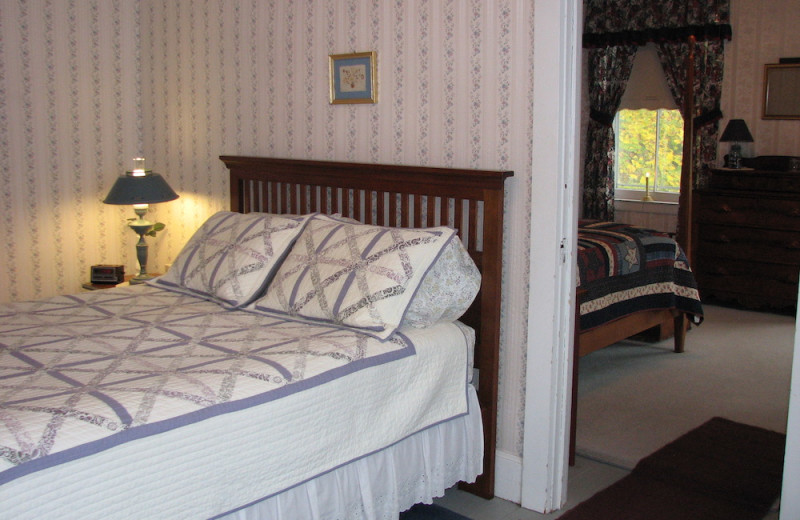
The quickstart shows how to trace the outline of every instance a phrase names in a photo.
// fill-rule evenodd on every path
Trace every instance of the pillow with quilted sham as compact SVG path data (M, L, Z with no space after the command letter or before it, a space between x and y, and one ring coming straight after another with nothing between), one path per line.
M225 211L221 211L212 216L198 229L178 255L167 273L151 282L157 286L198 295L215 301L229 308L238 308L248 304L261 295L272 277L278 265L300 234L311 215L289 217L263 213L242 214Z
M399 325L413 296L426 273L455 233L452 229L444 227L417 230L348 223L322 215L316 215L310 220L268 287L265 295L249 307L253 310L274 313L283 313L302 318L356 329L381 339L389 337Z
M460 239L454 237L445 247L440 255L423 279L417 292L414 296L400 325L418 328L425 328L441 321L454 322L465 313L478 293L481 282L481 274Z

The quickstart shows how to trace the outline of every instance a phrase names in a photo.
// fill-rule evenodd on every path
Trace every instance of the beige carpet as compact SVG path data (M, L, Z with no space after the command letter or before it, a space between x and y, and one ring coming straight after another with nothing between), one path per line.
M578 454L631 469L643 458L671 441L717 416L779 432L785 433L787 416L795 322L794 317L705 305L705 322L688 333L685 354L674 354L671 340L657 343L626 341L581 358L578 408L577 447Z

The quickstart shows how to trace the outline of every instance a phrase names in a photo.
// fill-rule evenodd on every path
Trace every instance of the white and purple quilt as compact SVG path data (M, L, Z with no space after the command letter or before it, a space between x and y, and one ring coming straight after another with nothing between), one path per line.
M332 424L367 403L370 413L379 413L359 385L379 385L360 376L352 383L337 382L344 376L379 368L379 379L392 379L389 362L415 358L415 342L400 331L384 342L353 331L311 325L242 311L227 310L213 302L152 287L137 286L0 306L0 502L4 487L54 467L69 464L144 439L177 439L175 431L187 426L208 424L207 429L230 428L230 420L240 421L251 407L270 405L291 396L286 424L301 421L299 409L316 409L327 388L352 388L353 395L331 398L334 419L319 418ZM446 411L431 405L432 415L420 418L417 411L393 410L386 422L406 425L396 434L376 424L375 433L387 438L368 441L356 450L372 451L419 429L466 411L463 403L457 402ZM454 395L453 401L462 401L466 353L458 368L400 367L397 378L422 387L415 377L430 379L433 393ZM303 479L362 455L348 448L334 449L323 448L340 454L330 462L309 461L310 466L289 477L278 476L258 487L259 498ZM273 418L256 427L265 433L284 432L276 404L261 416ZM458 375L450 390L442 387L443 370ZM347 430L329 442L339 445L353 440L353 432ZM464 330L454 327L461 340L455 351L467 351ZM426 406L431 397L412 397L412 406ZM234 502L213 505L220 513L232 509ZM284 445L270 441L283 456L291 458ZM297 454L313 452L313 446L299 446ZM308 392L313 405L304 404L299 396ZM407 412L412 419L393 417ZM390 410L400 405L400 401L385 407ZM445 367L444 360L433 365Z

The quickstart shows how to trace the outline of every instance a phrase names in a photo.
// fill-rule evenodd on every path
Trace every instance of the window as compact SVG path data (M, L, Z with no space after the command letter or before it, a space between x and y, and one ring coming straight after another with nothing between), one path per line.
M680 189L683 143L683 119L678 109L641 109L637 110L625 109L618 112L614 121L614 129L616 137L614 162L616 198L622 199L641 200L647 184L654 200L668 202L677 202Z
M680 187L683 139L683 120L671 94L654 44L648 43L637 51L632 71L613 124L616 137L614 162L615 168L615 195L617 199L639 200L643 199L646 182L649 183L649 191L654 200L677 203Z

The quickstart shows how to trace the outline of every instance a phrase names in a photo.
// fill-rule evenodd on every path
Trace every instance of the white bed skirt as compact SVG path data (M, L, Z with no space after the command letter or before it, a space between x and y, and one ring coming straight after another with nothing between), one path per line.
M442 496L446 489L460 481L473 482L482 471L483 451L482 425L476 393L469 384L469 413L465 416L442 423L417 433L385 449L330 471L307 482L222 517L227 520L282 520L325 519L356 520L397 519L400 513L419 502L430 503L434 497Z

